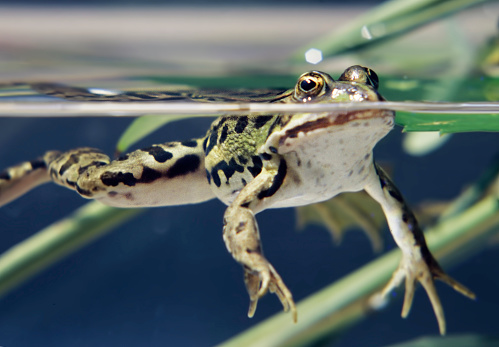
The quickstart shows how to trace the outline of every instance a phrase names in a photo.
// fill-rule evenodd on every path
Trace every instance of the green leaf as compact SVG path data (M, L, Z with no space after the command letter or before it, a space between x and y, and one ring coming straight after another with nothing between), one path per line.
M491 114L431 114L429 113L421 114L398 111L396 117L396 123L404 127L404 131L438 131L442 134L464 132L499 132L499 113ZM498 110L499 111L499 103Z

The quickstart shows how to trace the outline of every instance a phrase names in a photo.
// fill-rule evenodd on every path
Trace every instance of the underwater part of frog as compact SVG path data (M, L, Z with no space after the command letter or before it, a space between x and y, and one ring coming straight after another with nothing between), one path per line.
M342 192L364 190L379 203L385 215L391 232L402 253L400 265L383 291L384 296L404 280L406 288L402 316L408 315L413 298L416 282L420 282L429 296L442 334L446 331L443 311L433 280L440 279L468 297L474 298L474 294L444 273L428 249L423 233L400 193L382 169L374 163L372 152L374 146L392 129L394 122L394 111L377 109L372 110L266 115L223 116L214 121L204 137L181 142L169 142L134 151L113 161L106 155L92 148L81 148L64 152L49 151L41 158L12 167L0 174L0 205L6 204L39 184L51 181L77 191L81 196L118 207L163 206L197 203L217 198L228 205L224 215L223 239L229 252L243 267L245 284L250 297L249 317L253 316L259 299L269 291L276 294L286 311L291 311L295 322L298 314L291 293L276 270L264 256L255 215L264 209L300 206L327 200ZM378 79L372 70L359 66L351 66L335 81L327 74L316 71L303 74L294 88L256 101L280 103L318 103L379 101L384 100L377 91ZM64 88L60 87L55 94L64 97ZM77 89L78 98L90 98Z

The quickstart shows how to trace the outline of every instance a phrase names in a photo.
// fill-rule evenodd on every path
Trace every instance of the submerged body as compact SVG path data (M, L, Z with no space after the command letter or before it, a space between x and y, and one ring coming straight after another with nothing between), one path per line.
M96 149L82 148L66 152L47 152L42 158L13 167L0 174L0 205L6 204L37 185L51 181L75 190L84 197L98 200L106 204L119 207L164 206L203 202L216 197L228 205L224 218L224 240L228 250L243 267L245 282L250 298L249 317L254 314L257 302L268 290L277 294L285 310L291 310L296 321L296 311L292 296L277 272L263 255L255 214L265 209L305 205L330 199L341 192L366 190L382 207L394 239L402 251L402 261L384 291L385 295L405 279L406 291L403 312L404 316L408 314L412 300L415 282L419 281L427 291L439 323L441 333L445 333L445 322L442 309L433 282L434 277L444 281L465 295L473 297L471 292L445 274L427 248L423 234L401 195L387 176L373 161L372 151L377 142L393 128L395 112L387 110L364 110L312 114L224 116L214 121L205 137L182 142L170 142L135 151L113 161ZM327 74L315 71L301 75L294 89L276 95L265 101L280 103L357 102L384 100L377 91L377 77L370 69L355 66L348 68L336 82Z

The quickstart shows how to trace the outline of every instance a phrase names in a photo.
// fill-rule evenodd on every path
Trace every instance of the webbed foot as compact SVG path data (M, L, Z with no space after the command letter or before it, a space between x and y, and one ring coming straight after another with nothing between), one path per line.
M446 325L444 313L439 297L434 284L434 279L437 279L447 284L460 293L472 299L475 299L475 294L467 288L446 274L441 268L438 263L429 252L423 257L418 257L418 259L414 259L408 256L403 256L398 267L385 287L380 294L384 297L401 283L405 278L405 290L404 301L401 315L404 319L409 313L412 305L415 289L415 285L418 281L423 286L431 302L439 327L440 334L444 335L446 331Z

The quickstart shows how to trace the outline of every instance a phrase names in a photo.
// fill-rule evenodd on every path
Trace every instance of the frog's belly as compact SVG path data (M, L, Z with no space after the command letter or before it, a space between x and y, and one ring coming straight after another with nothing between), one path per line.
M285 155L288 168L286 177L281 188L271 200L265 204L267 208L274 208L306 205L327 200L343 192L361 191L375 172L372 156L372 147L368 145L360 150L351 144L347 146L331 146L327 153L314 151L314 146L299 146Z
M363 158L352 165L348 171L336 171L326 167L321 170L312 170L305 172L301 171L298 174L292 170L288 170L288 175L281 189L276 195L275 199L267 204L267 208L273 208L290 207L306 205L328 200L337 195L343 192L351 192L363 190L368 179L374 172L371 156L365 159Z

